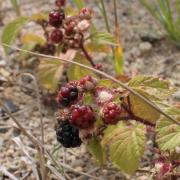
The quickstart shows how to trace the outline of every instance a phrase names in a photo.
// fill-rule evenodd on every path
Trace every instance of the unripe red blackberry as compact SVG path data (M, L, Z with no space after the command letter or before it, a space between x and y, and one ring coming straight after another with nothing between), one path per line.
M94 89L97 83L97 79L89 75L86 76L79 80L79 85L85 89L86 90L90 90Z
M66 86L62 87L61 88L58 94L57 101L60 107L64 107L69 106L72 102L78 98L78 90L76 86L75 85L67 84Z
M66 0L56 0L55 5L56 3L56 6L60 8L65 6L66 4Z
M84 7L84 8L81 9L79 13L79 17L82 19L88 19L88 20L92 18L92 10L89 8Z
M95 67L95 69L100 70L102 71L103 69L103 65L101 64L96 64Z
M63 11L52 10L54 11L50 12L49 17L49 24L55 27L59 27L62 23L62 22L65 17L65 15Z
M65 29L65 34L68 36L72 35L73 33L74 35L74 26L70 24L71 25L68 25Z
M84 105L78 106L77 106L73 108L70 120L71 123L79 128L83 129L87 129L93 127L93 125L95 121L95 115L93 111L92 107Z
M103 116L103 120L105 124L115 124L119 121L119 117L121 112L121 107L118 105L112 102L105 104L102 111Z
M69 148L79 147L80 146L82 142L80 138L79 137L79 129L73 125L67 120L66 121L62 121L58 126L56 129L56 134L58 142L60 142L64 147Z
M58 29L54 29L51 33L50 38L53 43L58 43L62 42L63 36L63 35L62 31Z

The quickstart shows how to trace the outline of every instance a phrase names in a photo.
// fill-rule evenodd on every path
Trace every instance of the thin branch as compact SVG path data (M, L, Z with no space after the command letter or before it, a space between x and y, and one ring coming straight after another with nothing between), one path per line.
M81 32L81 39L79 47L85 56L87 60L88 60L92 67L95 67L95 63L93 62L92 58L87 51L84 46L84 36Z
M95 67L95 63L93 61L91 57L86 50L83 44L80 46L80 47L86 58L92 66L93 67Z
M106 73L91 67L85 65L74 61L69 61L71 60L64 59L54 56L46 55L33 52L16 47L8 45L9 44L1 43L2 45L18 51L24 52L41 57L43 57L53 59L57 59L62 61L65 62L71 63L84 68L90 70L107 78L113 81L121 86L130 92L134 95L138 97L158 112L162 114L167 118L173 122L180 126L180 122L175 119L174 118L170 116L158 107L152 102L145 97L140 94L125 84L115 78L111 76Z
M40 91L39 86L37 80L37 78L33 75L29 73L22 73L21 76L24 75L28 76L32 78L35 84L36 90L35 88L36 92L37 100L38 108L40 113L40 117L41 131L41 136L42 144L44 144L44 124L43 120L42 111L40 97Z

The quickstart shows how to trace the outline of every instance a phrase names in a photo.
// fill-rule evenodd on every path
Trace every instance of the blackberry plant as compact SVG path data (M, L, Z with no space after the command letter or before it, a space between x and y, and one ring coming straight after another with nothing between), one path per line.
M13 41L15 36L19 33L19 29L28 22L33 20L42 27L44 35L43 37L33 34L27 34L22 37L22 45L32 43L28 50L37 51L45 54L57 56L43 56L50 59L39 59L39 74L41 81L48 90L52 90L57 95L56 99L58 106L56 132L57 140L66 148L73 148L78 147L82 144L86 145L88 150L97 161L101 165L106 163L106 160L111 160L114 165L126 174L133 174L139 169L141 158L145 151L145 145L147 141L146 136L150 131L154 133L156 146L153 150L157 150L158 155L162 160L159 167L151 175L160 179L164 178L166 175L170 176L177 172L180 159L179 146L180 148L180 112L179 105L169 103L168 99L177 89L172 88L170 83L157 77L145 76L140 76L131 77L126 75L122 75L123 69L122 48L119 39L119 32L116 11L115 14L115 37L108 32L99 32L96 27L92 22L93 14L93 10L78 4L79 11L73 11L72 15L68 15L66 8L66 0L56 0L55 5L55 9L47 15L34 15L31 17L20 17L6 26L2 35L2 39L4 43L9 44ZM104 72L103 65L93 61L91 53L100 51L108 53L112 52L116 75L115 78L109 76ZM102 6L101 10L104 14L107 27L109 27L105 14L103 1L100 1ZM66 78L65 82L60 87L59 83L64 74ZM155 167L159 163L152 163ZM81 64L86 69L80 68ZM159 162L157 158L154 162ZM8 48L5 48L6 53Z

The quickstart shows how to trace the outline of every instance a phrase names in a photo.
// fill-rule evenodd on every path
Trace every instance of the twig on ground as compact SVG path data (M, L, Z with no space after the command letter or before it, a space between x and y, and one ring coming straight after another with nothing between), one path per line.
M23 76L22 75L28 76L33 79L35 86L37 102L38 109L40 114L40 119L41 135L41 139L43 146L44 144L44 126L42 112L41 104L40 99L40 91L37 79L35 76L29 73L23 73L19 75ZM46 180L46 175L45 160L44 152L43 148L41 149L40 147L39 151L40 150L39 156L40 160L40 164L42 179L45 180Z

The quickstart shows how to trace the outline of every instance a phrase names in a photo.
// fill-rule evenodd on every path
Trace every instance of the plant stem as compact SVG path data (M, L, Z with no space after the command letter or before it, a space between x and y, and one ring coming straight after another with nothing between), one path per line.
M78 66L92 71L109 79L118 84L122 87L127 90L134 95L139 98L144 102L161 114L163 115L171 121L175 123L179 126L180 126L180 122L175 119L166 113L162 110L156 105L151 101L128 86L124 83L113 77L104 72L89 66L73 61L68 60L63 58L60 58L56 56L46 55L30 51L26 50L13 46L9 45L5 43L0 43L2 45L18 51L24 52L41 57L44 57L53 59L57 59L61 61L71 63Z
M102 8L102 12L105 22L107 31L110 33L110 29L109 25L106 11L105 7L104 0L100 0L100 1Z
M117 14L117 7L116 0L113 0L114 8L114 12L115 26L117 28L119 26Z
M95 67L95 63L93 61L91 57L86 50L83 44L82 43L80 47L86 58L92 66L93 67Z
M180 161L176 160L175 159L172 163L174 164L172 165L179 166L180 166Z
M93 61L91 57L85 48L84 45L85 39L84 41L84 36L81 32L80 36L81 34L81 40L79 46L79 47L82 51L86 58L88 60L92 67L95 67L95 63Z

